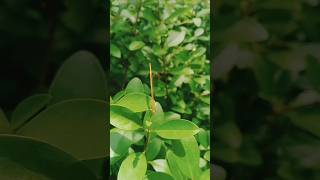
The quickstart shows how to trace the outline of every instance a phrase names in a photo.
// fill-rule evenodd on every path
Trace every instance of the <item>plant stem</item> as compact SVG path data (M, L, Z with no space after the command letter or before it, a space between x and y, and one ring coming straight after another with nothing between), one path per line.
M153 82L152 69L152 65L153 64L149 63L149 70L150 86L151 102L151 108L152 116L154 112L155 113L156 110L155 107L154 93L153 88ZM148 126L147 131L146 138L147 136L147 138L144 150L146 152L148 148L148 145L150 141L150 126Z

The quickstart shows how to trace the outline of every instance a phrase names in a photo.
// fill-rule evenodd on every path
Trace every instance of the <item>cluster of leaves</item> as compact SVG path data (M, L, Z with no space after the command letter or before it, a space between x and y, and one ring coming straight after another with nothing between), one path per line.
M107 123L106 119L107 115L106 111L107 107L107 89L105 73L98 60L93 54L86 51L79 51L66 60L66 61L59 70L49 89L48 93L32 95L19 103L8 119L0 108L0 179L37 179L41 180L54 179L68 180L73 179L79 179L92 180L106 178L104 164L106 160L107 135L105 131Z
M209 55L210 11L210 0L178 0L174 1L148 0L126 1L112 0L110 11L110 43L111 65L110 81L112 85L111 94L119 94L118 91L125 88L125 84L131 79L128 86L138 80L133 78L138 77L144 82L148 82L149 63L151 62L154 76L154 95L162 115L162 107L164 112L164 120L173 119L186 119L191 123L200 128L197 136L198 144L192 137L190 141L194 149L185 151L189 153L195 153L195 157L189 157L198 159L199 151L198 146L200 142L200 166L203 171L208 167L210 149L209 145L210 103L210 63L208 59ZM197 166L191 171L178 162L176 171L174 164L170 163L171 156L169 152L173 152L179 157L177 142L184 144L184 140L169 140L158 134L162 138L156 137L156 142L151 142L151 146L156 146L154 157L149 158L147 153L147 159L151 165L148 169L159 172L164 171L158 168L158 164L169 163L172 172L165 172L176 179L195 178L191 173L199 173L198 163L186 165ZM138 141L130 140L125 147L117 147L120 140L115 137L111 138L111 144L116 143L111 148L115 153L116 148L124 148L118 155L116 164L111 161L113 176L117 176L121 163L128 153L137 152L143 152L143 145L148 143L142 135ZM150 114L147 110L145 114L138 113L138 117L142 119ZM161 120L153 120L156 126ZM145 127L143 121L140 129ZM147 95L149 90L145 85ZM181 126L171 126L179 129ZM123 129L123 127L115 126L117 128ZM175 173L182 171L181 175ZM127 91L123 90L122 95ZM188 150L188 147L181 146ZM116 96L114 100L120 98Z
M214 72L215 100L213 112L215 129L213 158L215 162L223 166L227 170L229 179L259 179L263 177L267 179L286 179L290 180L311 179L320 179L319 167L320 161L319 155L320 147L320 114L319 109L320 95L319 91L320 63L320 48L318 31L320 22L313 17L320 16L319 1L286 0L282 1L247 1L216 1L215 28L214 32L215 36Z
M210 5L209 0L194 0L160 1L148 0L126 1L113 0L110 12L111 26L110 30L111 54L111 72L110 79L115 88L110 91L114 94L128 82L128 79L138 76L145 82L148 76L148 63L152 63L153 70L155 75L155 97L162 104L166 111L173 111L181 114L184 118L192 120L192 122L205 129L209 129L210 101L210 63L208 59L209 55L210 27L209 14L210 16Z
M110 174L113 178L117 177L118 180L125 180L130 179L137 180L146 179L150 180L171 179L181 180L185 179L200 180L210 180L210 174L209 163L210 159L209 134L190 121L181 119L180 115L172 112L164 112L159 102L156 102L149 96L150 92L148 85L142 83L140 79L134 78L128 84L125 89L119 92L110 99L110 123L112 127L110 131ZM153 109L151 103L155 103ZM203 156L206 159L199 158Z

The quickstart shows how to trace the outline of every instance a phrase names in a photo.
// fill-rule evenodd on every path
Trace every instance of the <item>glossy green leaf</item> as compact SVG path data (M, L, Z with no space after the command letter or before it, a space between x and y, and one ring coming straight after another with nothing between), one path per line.
M125 95L114 104L125 107L129 109L134 112L142 112L150 109L150 103L151 99L150 96L147 95L143 93L129 93Z
M123 90L124 91L120 91L115 95L114 95L113 99L113 103L115 103L120 99L127 93Z
M108 152L106 151L107 141L108 140L106 131L107 125L106 119L107 115L107 103L103 101L93 100L70 100L55 104L44 111L30 121L17 131L18 134L32 137L46 142L60 148L70 154L79 159L88 159L106 156Z
M144 85L143 84L139 78L132 78L134 79L130 80L126 87L125 92L128 93L134 93L132 92L140 93L144 93L145 91Z
M1 108L0 109L0 134L4 133L8 133L11 132L9 123L6 117L6 116Z
M137 143L138 142L144 137L145 133L144 134L143 130L139 130L131 131L123 130L116 128L114 128L109 131L111 132L115 132L122 135L123 136L128 139L133 143Z
M129 46L129 50L134 51L142 48L143 46L144 48L145 43L141 41L135 41L131 42Z
M146 159L145 154L136 153L132 153L123 161L120 167L117 180L129 180L127 179L136 180L141 180L144 178L147 168L147 163Z
M154 160L148 163L152 165L153 169L157 172L163 172L167 174L171 174L167 161L164 159L158 159Z
M73 157L60 149L46 143L29 138L19 136L11 135L0 135L0 179L7 180L34 180L32 179L41 180L57 179L64 180L76 179L91 180L95 180L97 179L85 165L81 163Z
M168 139L176 139L189 138L198 133L200 130L197 125L196 125L190 121L186 120L170 120L172 121L168 121L154 128L154 132L156 132L160 137Z
M127 131L115 128L114 127L111 131L110 129L110 163L111 165L115 163L120 160L123 156L127 154L130 146L140 141L144 136L144 132L142 131Z
M185 33L184 31L170 31L168 35L168 37L166 41L166 45L169 47L173 47L178 45L183 42L184 39L186 34Z
M59 70L54 79L51 85L49 90L49 94L52 95L51 104L54 104L65 100L77 98L89 98L103 100L107 100L107 93L106 76L99 62L95 56L89 52L85 51L79 51L69 57Z
M166 157L170 171L175 180L182 180L186 179L185 177L182 173L180 169L178 161L179 161L179 160L174 153L170 150L168 151L167 152Z
M121 51L115 44L111 43L110 46L110 54L115 57L120 58L121 58Z
M195 138L193 137L189 137L191 138L186 138L179 140L174 140L172 144L172 151L179 169L183 175L188 177L192 179L197 179L200 175L199 160L200 162L200 151L198 147L198 145ZM169 165L170 167L170 163L169 161Z
M111 165L118 161L123 155L128 152L128 150L132 143L130 139L127 138L127 137L120 133L119 132L111 131L110 134L110 163Z
M152 173L148 173L144 179L145 180L174 180L173 177L172 177L169 175L165 173L159 172L150 172Z
M200 129L199 133L197 134L197 138L199 142L204 148L208 148L209 146L209 142L210 144L209 139L209 135L210 137L209 131L205 131L204 129Z
M135 114L135 113L128 109L124 107L116 105L111 105L110 108L110 124L120 129L127 130L135 130L141 128L142 128L142 123L138 115Z
M152 138L149 143L148 146L146 153L146 157L148 161L150 161L154 159L158 154L160 150L162 143L162 142L159 138L155 137L156 138Z
M153 129L158 126L162 124L167 121L164 116L164 113L162 107L160 103L156 102L155 110L154 114L153 112L150 120L152 123L151 129Z
M49 103L51 96L48 94L37 94L39 95L34 95L27 98L18 104L12 114L11 123L12 128L15 129L19 127L29 119L31 118L38 113Z

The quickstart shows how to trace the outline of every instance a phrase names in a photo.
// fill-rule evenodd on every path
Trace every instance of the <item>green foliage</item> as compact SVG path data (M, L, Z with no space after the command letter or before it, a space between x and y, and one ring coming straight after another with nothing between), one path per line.
M213 159L226 169L222 172L219 167L214 169L230 179L275 179L294 180L307 179L314 180L319 179L319 155L314 154L319 151L320 144L319 133L320 122L319 105L319 79L320 51L318 31L319 20L313 17L320 15L319 6L319 1L286 0L282 1L228 1L218 0L215 7L214 54L213 72L214 76L214 104L213 108L214 128L215 135L213 140L215 149L213 154Z
M111 70L110 74L111 94L111 107L123 106L122 110L111 111L111 123L116 130L120 129L127 133L143 133L143 138L136 143L129 139L116 136L110 141L122 141L126 150L124 153L121 146L116 145L110 149L111 155L111 178L118 178L119 169L126 160L133 153L145 153L148 165L145 179L171 179L167 175L174 179L198 179L209 167L210 158L208 153L204 159L205 153L210 151L209 141L210 127L210 63L209 59L210 21L210 0L195 0L159 1L148 0L126 1L112 0L110 14ZM156 111L152 113L152 99L149 95L151 90L147 84L149 84L149 62L152 66L154 95L156 100ZM189 141L192 145L186 146L184 141ZM203 179L208 179L208 175L203 175Z
M198 125L207 129L209 128L208 123L210 111L209 107L210 99L209 95L210 83L209 44L210 21L209 20L209 1L179 1L175 2L165 1L130 1L130 2L114 0L112 3L110 15L111 23L110 33L111 49L111 70L110 79L114 89L110 89L113 95L129 81L127 80L139 76L145 83L148 77L149 62L152 63L153 71L155 78L154 90L156 98L162 104L165 111L173 111L182 114L183 118L191 120Z
M96 57L88 51L79 51L66 60L60 69L55 78L48 93L34 95L27 98L17 105L11 116L7 119L0 108L0 179L82 179L89 180L102 179L105 175L105 171L103 167L106 160L107 135L105 131L107 124L106 120L107 114L106 78L103 70Z
M203 128L198 142L194 136L200 133L200 128L191 121L177 118L172 119L172 116L165 116L160 103L156 103L155 112L152 112L149 104L151 97L145 93L145 89L141 82L138 78L133 78L128 84L125 91L120 99L111 102L110 109L110 120L112 127L110 134L110 156L111 174L119 180L126 179L157 179L164 177L179 179L196 179L209 168L208 161L210 161L210 154L204 155L205 159L205 165L200 168L200 152L199 141L205 145L201 147L209 153L209 134ZM147 105L143 111L133 111L140 108L141 104L123 103L119 107L118 103L123 99L128 100L127 96L133 96L131 95L139 93L150 98L139 99L145 101ZM152 168L148 168L147 164L151 164ZM206 180L207 175L203 175Z

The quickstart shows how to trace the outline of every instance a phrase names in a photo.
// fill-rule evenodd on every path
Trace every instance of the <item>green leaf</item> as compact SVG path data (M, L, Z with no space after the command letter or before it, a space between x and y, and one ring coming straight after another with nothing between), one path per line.
M122 135L123 136L129 140L130 140L132 144L138 143L139 141L143 139L145 133L143 132L145 131L139 130L131 131L123 130L116 128L114 128L109 131L111 132L115 132Z
M9 123L7 119L5 114L1 108L0 109L0 134L4 133L8 133L11 132Z
M153 112L150 120L152 123L151 129L155 129L153 128L156 127L162 124L166 121L167 121L164 117L164 113L162 107L160 103L156 102L155 110L154 114Z
M111 105L110 108L110 124L120 129L127 130L135 130L143 127L141 125L142 123L141 121L137 114L126 108L121 106L115 105Z
M116 94L114 95L113 99L113 103L117 102L117 101L123 97L126 93L123 89L122 91L120 91Z
M128 138L120 133L115 131L111 131L110 134L110 163L111 165L118 161L124 154L128 152L128 150L132 143Z
M51 104L54 104L65 100L77 98L90 98L102 100L106 100L108 96L107 93L106 76L98 60L92 53L85 51L78 51L69 58L66 61L59 70L49 89L49 94L52 95Z
M292 123L296 126L309 132L318 137L320 137L320 123L319 119L320 119L319 107L315 107L317 108L304 108L291 112L287 113L290 118Z
M200 175L199 160L200 162L200 151L196 140L193 136L189 138L185 138L180 140L174 140L172 143L172 148L173 156L175 156L176 162L179 168L179 169L183 175L192 179L197 179ZM170 165L170 161L169 163L169 167Z
M152 173L148 173L144 179L145 180L174 180L171 176L165 173L159 172L150 172Z
M29 138L13 135L0 135L0 179L7 180L29 180L33 179L40 180L58 179L62 180L79 179L94 180L98 179L90 172L86 166L67 153L55 147L44 142Z
M320 92L320 82L319 78L320 72L320 64L318 60L312 56L308 56L308 57L306 65L306 75L308 79L316 90L319 92Z
M158 159L154 160L148 163L151 164L154 170L158 172L163 172L167 174L171 174L167 161L164 159Z
M129 50L133 51L141 49L143 46L144 48L145 43L141 41L135 41L131 42L129 46Z
M48 94L36 94L38 95L34 95L27 98L18 104L12 114L11 123L12 128L15 129L22 125L24 123L42 110L50 101L51 96Z
M201 180L210 180L210 169L208 169L203 172L202 173L200 179Z
M144 178L147 168L147 163L146 158L144 153L140 154L136 153L132 153L123 161L120 167L117 180L141 180Z
M116 102L115 104L121 106L125 107L129 109L134 112L142 112L150 109L150 102L151 100L150 96L147 95L143 93L128 93Z
M127 93L131 93L135 92L140 93L145 93L145 89L143 84L139 78L136 77L132 79L127 85L125 91Z
M115 57L120 58L121 58L121 51L120 50L115 44L111 43L110 46L110 54Z
M202 22L201 18L193 18L193 23L198 27L200 27Z
M267 40L269 35L267 31L263 25L258 22L254 19L248 18L246 18L241 20L236 23L229 29L226 32L225 38L229 40L231 40L241 42L258 42Z
M81 163L83 163L87 168L91 170L91 172L93 172L98 179L101 180L105 177L106 177L105 168L105 164L107 163L108 159L106 158L95 158L97 159L93 159L81 161Z
M166 41L166 45L169 47L173 47L178 45L183 42L186 33L183 31L171 31L168 33L168 37Z
M23 135L39 139L60 148L68 153L81 160L101 157L105 157L107 154L106 148L108 139L106 131L107 125L106 119L107 115L107 103L103 101L93 100L89 100L71 100L58 103L43 111L20 129L17 132L17 134Z
M155 127L154 130L160 137L168 139L176 139L189 138L198 133L200 130L197 125L196 125L190 121L180 119L182 120L174 120L168 121L159 126Z
M194 34L195 37L201 36L204 32L204 29L203 28L200 28L196 29L196 30Z
M210 162L210 151L208 151L204 154L204 158L208 161Z
M209 131L205 131L204 129L200 129L199 133L197 134L197 138L199 142L204 148L208 148L209 146L209 142L210 144L209 139L209 135L210 137Z
M143 17L148 20L148 21L153 22L158 20L155 14L154 15L154 11L150 8L145 8L144 12L143 13Z
M152 138L149 143L148 146L146 153L146 157L148 161L153 160L157 156L160 151L162 143L162 142L159 138L155 137L156 138Z
M184 175L182 173L179 167L178 160L179 160L174 154L171 150L168 150L166 155L166 159L167 159L170 170L171 173L175 180L182 180L186 179Z
M176 120L181 119L181 115L173 112L165 112L165 119L168 120Z

